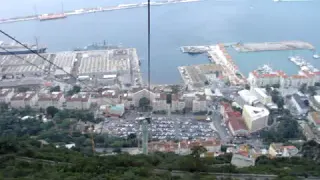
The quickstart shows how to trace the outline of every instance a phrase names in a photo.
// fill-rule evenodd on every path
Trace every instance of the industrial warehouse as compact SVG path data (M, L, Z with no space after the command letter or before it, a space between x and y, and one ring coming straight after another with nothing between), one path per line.
M47 61L44 60L40 57L34 54L20 55L19 56L7 55L0 56L0 73L4 87L14 87L18 86L22 79L28 78L34 79L43 83L43 80L51 79L68 81L73 80L75 83L75 78L80 81L85 81L93 87L108 86L118 85L123 86L142 85L142 80L141 78L139 60L137 54L136 49L132 48L126 49L99 50L91 51L71 51L52 53L41 54Z

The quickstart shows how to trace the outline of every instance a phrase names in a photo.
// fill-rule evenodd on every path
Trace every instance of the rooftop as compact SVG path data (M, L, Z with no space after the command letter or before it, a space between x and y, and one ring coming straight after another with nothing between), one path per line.
M248 90L244 89L246 90L242 90L238 92L238 93L243 100L250 104L254 103L254 102L258 101L258 98Z
M87 102L89 100L90 96L90 94L88 93L79 93L77 94L76 94L72 96L67 98L66 101L69 102L77 102L75 101Z
M11 101L13 101L26 100L24 101L32 99L36 94L37 93L33 92L29 91L30 92L22 93L18 93L14 94L14 95L11 99Z
M241 130L247 130L247 128L245 124L243 119L241 118L230 118L229 121L230 125L234 131Z
M1 89L0 93L0 97L3 97L8 95L12 90L13 89Z
M37 101L56 101L60 100L60 99L63 95L63 93L61 92L51 92L53 93L46 94L42 93L44 94L39 94L39 100Z
M268 116L269 115L269 111L265 108L261 107L255 107L247 105L244 105L243 111L246 112L247 112L248 115L251 116L252 120L256 120L262 117Z

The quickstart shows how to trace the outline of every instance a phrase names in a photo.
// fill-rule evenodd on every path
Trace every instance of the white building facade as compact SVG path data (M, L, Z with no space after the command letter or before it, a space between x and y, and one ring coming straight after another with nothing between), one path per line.
M250 133L255 132L264 128L267 127L268 119L269 115L269 111L265 108L260 107L256 107L245 105L243 109L243 113L242 115L245 121L247 127Z

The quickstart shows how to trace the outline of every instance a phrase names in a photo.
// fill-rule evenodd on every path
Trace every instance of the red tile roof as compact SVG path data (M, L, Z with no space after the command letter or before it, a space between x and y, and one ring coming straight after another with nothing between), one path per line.
M46 94L39 94L39 100L37 101L56 101L60 100L60 99L63 95L63 93L62 92L56 93L52 92L54 93Z
M244 122L243 118L229 118L229 121L230 125L234 131L243 130L247 130L247 128Z
M291 77L294 79L304 79L308 77L301 75L300 75L292 75Z

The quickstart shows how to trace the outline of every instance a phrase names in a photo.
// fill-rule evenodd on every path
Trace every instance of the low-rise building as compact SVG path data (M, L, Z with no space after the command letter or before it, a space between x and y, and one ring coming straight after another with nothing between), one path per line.
M246 90L242 90L238 92L239 96L236 99L236 101L241 108L243 108L244 105L248 105L253 106L257 104L259 102L257 97L251 92L250 91L245 89Z
M269 112L266 108L260 107L256 107L245 105L243 109L243 113L242 114L245 121L247 127L250 133L255 132L264 128L267 127L268 118L269 116Z
M62 92L51 92L53 93L43 94L39 94L38 103L38 107L40 108L44 108L44 109L50 106L53 106L59 109L61 109L63 108L63 104L65 101L65 100L64 96Z
M151 103L155 101L156 95L156 94L146 89L142 89L140 90L134 91L132 94L132 102L135 107L139 107L140 100L143 98L147 98L149 101L151 106Z
M264 88L251 88L251 91L260 102L265 105L271 103L272 103L272 99L270 95L269 96Z
M295 115L306 115L306 114L309 110L310 109L309 105L309 101L307 96L299 92L297 93L292 95L291 102L294 108L292 110L291 108L291 113Z
M274 157L272 158L279 157L291 157L297 155L299 151L295 146L284 146L283 143L271 143L269 147L269 153L270 157Z
M107 90L103 91L100 95L100 99L96 102L100 105L107 104L115 104L119 103L120 100L120 96L118 92L116 91L118 90Z
M206 96L204 95L196 94L196 98L193 100L192 111L193 113L200 112L205 112L207 111L207 107Z
M83 109L81 110L89 109L91 105L91 97L89 93L83 92L81 92L77 94L72 95L74 96L68 97L66 99L66 109Z
M316 128L320 128L320 113L318 112L312 111L314 112L309 112L308 114L308 118L309 122L315 126Z
M24 108L28 106L31 107L35 107L38 100L38 96L35 92L27 91L29 92L21 93L17 93L13 95L10 101L11 103L11 107L16 108Z
M228 127L233 136L246 136L250 133L249 132L247 128L243 118L241 117L241 113L240 116L237 117L233 117L229 118L228 123Z
M231 164L239 168L254 166L255 166L255 158L254 158L247 153L243 152L238 152L240 153L234 153L231 160Z
M311 102L310 100L310 105L316 110L320 112L320 95L316 95L310 98Z
M11 98L13 97L14 93L13 89L1 89L0 92L0 102L9 103Z
M115 105L103 105L100 107L100 111L101 110L106 113L104 114L107 116L115 117L119 117L123 116L123 115L125 112L125 105L123 104L117 104Z

